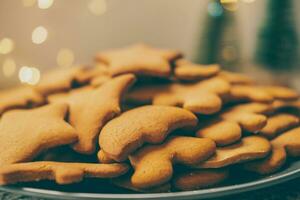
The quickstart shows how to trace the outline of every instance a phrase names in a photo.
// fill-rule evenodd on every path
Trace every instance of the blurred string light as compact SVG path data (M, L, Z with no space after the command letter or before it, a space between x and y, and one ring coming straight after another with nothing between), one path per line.
M3 74L5 77L9 77L13 76L14 72L15 74L16 68L16 64L14 60L10 58L6 58L3 63L2 68Z
M36 44L40 44L46 41L47 37L48 37L48 33L47 29L42 26L39 26L35 28L32 33L32 42Z
M20 68L19 73L19 78L22 84L23 83L30 84L30 85L34 85L38 83L40 79L40 72L37 68L33 67L24 66Z
M208 5L208 14L213 17L218 17L222 15L223 13L223 9L221 5L219 3L215 2L210 2Z
M7 54L11 52L12 50L13 52L14 46L14 41L12 39L8 38L2 38L4 39L0 40L0 54Z
M90 2L88 4L88 8L91 13L95 15L102 15L106 12L107 8L106 0L90 0Z
M229 11L233 12L237 10L238 8L238 0L222 0L220 1L223 7L224 8Z
M60 49L57 55L57 62L58 66L63 67L68 67L72 66L75 57L73 51L69 49L65 48L61 48L63 49Z
M23 6L26 7L31 7L35 5L36 1L37 0L22 0Z
M53 4L54 0L38 0L38 7L41 9L46 9L50 8Z

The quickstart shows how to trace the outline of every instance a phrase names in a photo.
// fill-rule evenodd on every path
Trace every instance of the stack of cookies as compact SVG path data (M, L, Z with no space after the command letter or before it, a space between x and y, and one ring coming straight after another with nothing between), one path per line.
M292 89L279 86L261 85L244 75L222 70L218 65L199 65L184 59L182 53L176 50L154 48L143 44L139 44L128 47L101 52L96 55L96 63L93 67L83 66L52 71L42 77L40 83L35 86L21 86L0 91L0 185L47 180L52 180L59 184L68 184L78 182L88 178L103 179L116 186L139 192L158 192L192 190L214 186L232 177L232 169L237 167L243 171L263 175L271 174L280 170L291 157L300 157L299 94Z

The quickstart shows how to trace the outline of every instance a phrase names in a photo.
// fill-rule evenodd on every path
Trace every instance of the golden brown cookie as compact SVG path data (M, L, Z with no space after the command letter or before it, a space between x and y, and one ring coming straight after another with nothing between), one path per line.
M121 112L120 103L122 97L125 91L132 85L135 80L134 75L130 74L119 76L106 83L100 87L95 89L87 89L76 92L71 93L62 99L57 98L53 101L65 102L69 104L70 108L69 122L77 131L79 140L74 146L74 150L81 153L87 154L91 154L95 151L96 147L96 143L101 129L109 120L113 118Z
M91 69L92 68L84 67L72 67L74 68L59 69L53 70L44 74L46 75L42 76L42 77L40 82L35 86L35 89L40 93L46 96L53 93L66 91L72 88L73 85L78 84L80 85L85 83L88 82L91 77L91 74L87 75Z
M128 102L132 104L141 105L152 104L153 99L156 95L160 94L169 93L172 88L171 84L169 83L164 83L162 84L153 84L137 86L130 89L126 95L126 102Z
M69 184L82 181L85 178L91 177L102 178L111 178L120 176L126 173L129 169L128 165L124 164L103 164L81 163L75 163L53 162L39 161L41 162L36 162L20 163L7 165L0 167L0 185L4 185L17 183L22 182L27 182L45 180L55 180L59 184Z
M243 100L259 102L268 103L272 102L274 100L283 100L285 101L296 100L299 98L299 94L295 91L291 89L283 87L277 86L267 86L245 85L235 85L231 87L230 95L230 99L234 101L238 101Z
M162 105L179 106L191 111L195 113L204 114L212 114L217 112L221 109L222 105L222 96L227 95L230 89L230 85L225 81L221 79L217 78L212 78L193 84L171 84L168 89L160 93L156 94L153 98L153 104L158 105Z
M285 149L288 156L297 157L299 157L300 155L300 127L299 127L292 129L283 133L272 140L272 145L274 145L276 147L281 147Z
M134 186L140 188L149 188L166 183L172 178L173 172L173 164L191 165L195 165L209 158L215 151L215 144L212 140L205 138L199 138L178 136L169 138L165 143L158 145L150 145L143 148L139 150L135 153L129 156L130 162L134 169L134 172L131 178L131 181Z
M102 150L99 150L98 155L97 153L98 161L101 163L105 163L107 164L113 163L117 162L113 159L107 154Z
M256 102L252 102L248 103L244 103L235 105L229 109L230 111L228 112L244 112L260 114L269 114L274 112L275 110L272 104L268 104Z
M267 122L267 118L265 115L261 114L258 113L260 112L250 112L250 110L246 110L246 108L243 112L243 109L235 109L235 107L232 107L220 113L219 118L223 119L224 120L232 122L236 122L242 129L243 130L254 133L260 130L265 126ZM263 111L265 110L261 110L259 111Z
M290 101L275 100L272 104L273 108L276 110L284 109L288 108L297 109L299 112L300 110L300 100Z
M138 45L133 45L126 48L120 49L111 50L99 53L96 57L97 61L105 63L108 65L112 75L118 75L128 73L132 73L138 75L156 76L163 77L167 77L171 74L171 70L170 61L171 61L181 56L181 53L177 51L165 49L156 49L143 44L136 44Z
M171 184L167 183L162 185L156 186L149 188L138 188L133 185L130 180L131 174L127 175L125 175L117 178L111 179L112 184L113 184L121 188L124 188L133 191L143 193L158 193L167 192L171 192Z
M95 87L98 87L102 85L108 81L112 79L113 78L109 75L100 75L96 77L91 80L91 85Z
M162 142L166 138L168 134L177 129L188 127L195 127L198 121L196 116L192 113L186 110L179 108L167 106L142 106L123 113L118 117L108 122L103 128L100 134L99 143L102 150L110 157L117 161L122 161L127 159L128 155L140 147L145 143L157 144Z
M229 175L229 171L225 169L190 169L183 172L176 173L173 178L172 181L172 186L177 190L184 191L195 190L209 187L214 186L224 181Z
M296 91L292 89L286 87L278 86L261 86L262 89L266 91L274 97L274 99L280 100L287 101L297 100L299 97L299 93Z
M66 115L69 107L65 104L51 104L43 107L27 110L15 110L7 112L3 115L0 121L0 166L8 164L26 161L30 161L45 149L62 145L73 143L77 141L77 134L74 128L64 121Z
M254 172L260 174L264 175L265 174L270 174L275 172L281 168L284 164L286 160L287 156L285 151L284 148L280 147L275 147L277 146L272 145L272 151L269 156L261 160L246 162L243 166L246 170Z
M207 160L197 165L195 165L195 167L200 168L219 168L234 164L252 160L266 157L270 152L271 150L271 146L270 142L266 139L262 137L256 136L250 136L246 137L244 137L241 141L235 144L228 146L224 147L220 147L216 149L216 153L214 156Z
M36 106L43 104L45 100L44 99L40 94L31 88L29 87L17 87L19 88L15 88L3 90L0 91L0 116L6 111L13 109L20 108L28 108Z
M299 124L299 117L296 116L291 114L283 113L279 113L269 117L266 125L263 129L259 131L259 134L265 137L269 138L273 138L280 133L293 127L294 127Z
M176 65L174 71L174 75L178 80L189 81L194 81L201 80L217 75L220 70L220 66L216 64L207 65L195 64L184 59L180 59L176 61Z
M245 74L238 73L227 71L222 70L218 75L218 77L222 78L230 83L230 84L235 85L249 85L254 83L254 80L248 76L244 75Z
M247 170L255 172L261 174L270 174L278 170L284 165L286 160L288 156L296 157L300 157L300 136L299 138L300 132L300 127L290 130L285 132L275 138L271 140L272 148L272 152L269 156L262 160L254 161L249 163L245 163L244 168Z
M245 103L232 106L226 109L225 109L212 119L206 121L199 125L199 129L196 133L196 136L199 137L209 138L215 141L218 146L223 146L231 144L235 142L239 141L242 136L242 131L244 130L250 132L256 132L262 129L267 123L267 119L265 115L259 113L269 113L274 110L271 104L253 103Z
M217 121L207 122L209 123L203 126L205 127L201 127L196 133L197 138L198 137L209 138L216 142L217 146L223 146L231 144L235 142L239 141L242 136L242 130L238 123L230 121L222 120L215 120Z

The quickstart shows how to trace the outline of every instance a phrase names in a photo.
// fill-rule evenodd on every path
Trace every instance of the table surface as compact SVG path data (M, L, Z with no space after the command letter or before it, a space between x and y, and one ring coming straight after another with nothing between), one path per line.
M300 179L296 179L282 184L271 187L258 190L244 193L225 197L221 198L218 198L218 200L230 200L234 199L243 200L300 200ZM0 193L0 200L44 200L40 198L38 198L25 196L9 193L4 192ZM217 199L213 199L211 200L215 200Z

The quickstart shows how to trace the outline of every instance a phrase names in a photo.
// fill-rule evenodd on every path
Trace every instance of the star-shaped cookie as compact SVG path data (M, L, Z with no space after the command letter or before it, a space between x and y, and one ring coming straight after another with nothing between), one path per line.
M108 64L111 71L112 75L116 75L128 73L133 73L137 75L155 76L162 77L168 77L171 73L172 69L171 68L170 62L180 57L181 57L181 53L177 51L173 50L163 49L159 49L153 48L143 44L138 44L125 48L112 50L99 53L95 58L99 61Z
M62 145L74 143L77 139L77 135L74 128L66 122L64 120L68 110L68 106L65 104L51 104L49 105L29 110L15 110L7 112L3 115L0 121L0 166L2 165L16 163L26 161L30 161L34 158L41 152L46 149Z
M41 80L35 87L36 90L40 93L44 95L48 95L53 93L66 91L70 89L75 85L82 85L88 83L92 79L97 76L104 73L103 66L99 67L79 66L80 67L75 67L63 69L59 69L53 70L47 73L43 76Z
M79 141L74 146L74 150L81 153L86 154L92 154L95 150L96 146L96 142L101 129L106 123L108 121L117 115L121 112L120 104L121 98L126 90L132 85L135 80L135 76L131 74L126 74L112 79L101 86L95 89L91 88L80 90L80 89L76 92L72 92L68 95L61 95L56 98L47 98L51 102L64 102L70 105L70 112L69 121L72 126L76 129L79 137Z
M0 91L0 115L4 113L6 111L11 110L9 109L23 108L29 107L42 104L44 102L44 98L37 92L31 88L29 87L17 87L19 88L8 89Z

